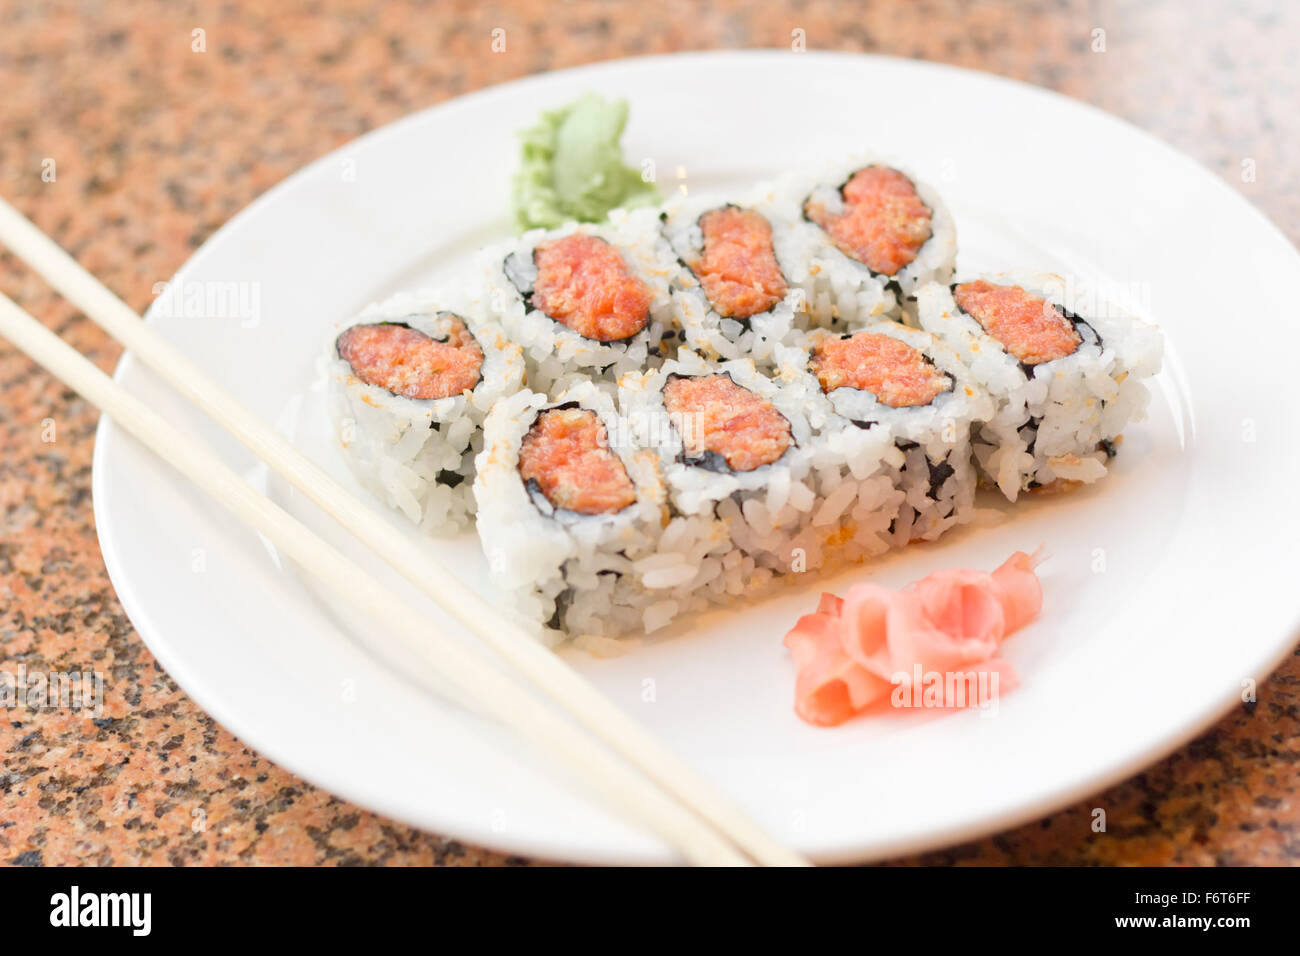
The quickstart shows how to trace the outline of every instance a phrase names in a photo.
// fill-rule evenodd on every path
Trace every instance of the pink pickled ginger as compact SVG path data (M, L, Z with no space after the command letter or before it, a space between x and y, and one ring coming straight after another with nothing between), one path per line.
M1034 572L1035 558L1018 551L993 573L962 569L937 571L897 592L866 581L850 588L843 599L823 593L817 611L801 618L784 639L796 669L795 710L804 721L823 726L838 725L920 674L996 674L1000 686L1007 689L1016 683L1014 671L996 655L1003 640L1037 616L1042 606L1042 587Z

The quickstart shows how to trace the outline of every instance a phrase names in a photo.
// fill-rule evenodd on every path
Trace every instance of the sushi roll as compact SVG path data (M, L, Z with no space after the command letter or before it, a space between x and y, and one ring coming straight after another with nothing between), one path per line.
M797 324L806 328L806 304L802 291L788 282L775 239L789 228L789 223L773 218L773 210L755 206L682 199L670 202L661 216L666 237L685 270L680 288L673 291L687 347L715 361L750 358L759 366L770 365L774 346L785 342Z
M669 292L681 269L658 228L659 222L653 210L615 211L606 225L573 224L551 231L537 230L481 254L480 267L492 308L510 338L522 346L531 385L544 390L562 389L571 381L588 378L614 383L620 373L659 363L664 349L675 351L678 333Z
M1143 419L1163 347L1158 330L1114 311L1058 276L1022 273L953 278L956 244L954 221L936 191L901 167L859 155L727 197L681 195L654 209L613 210L607 221L536 230L480 252L468 285L397 297L369 308L331 339L327 356L331 412L350 467L367 488L428 532L448 533L475 519L492 578L541 639L609 654L622 638L656 631L688 614L760 593L791 575L860 562L975 520L977 482L983 477L1012 501L1028 489L1093 482L1105 475L1127 424Z
M899 318L919 287L930 281L944 281L952 274L956 253L955 223L937 191L902 169L879 161L859 157L809 174L797 174L784 179L775 190L789 208L793 204L801 221L787 240L801 265L791 279L802 287L819 325L835 330L850 330L874 321Z
M1058 483L1092 483L1104 476L1125 425L1143 418L1150 397L1143 380L1159 372L1163 345L1157 330L1135 319L1095 313L1100 304L1056 274L1015 273L977 277L950 285L933 283L920 291L917 316L923 327L941 336L962 358L996 403L995 415L979 429L973 449L982 470L1011 502L1023 491ZM1091 306L1093 314L1079 314Z
M494 580L512 596L516 610L548 644L568 637L598 648L602 639L655 631L678 615L704 605L703 592L716 561L707 560L720 544L688 538L670 524L666 489L656 456L633 443L608 391L584 381L551 400L527 389L498 403L485 423L485 446L478 458L474 490L478 505L478 531Z
M816 469L813 421L809 420L807 396L799 387L761 373L747 358L712 366L695 353L684 351L655 372L625 376L620 382L620 402L637 442L656 451L667 479L676 533L701 541L721 540L725 545L708 580L715 602L761 590L781 574L809 570L824 565L827 548L845 537L844 525L859 499L856 477ZM855 482L852 491L840 491L830 509L824 504L841 480ZM873 474L878 463L874 458L859 477L865 480ZM878 490L886 498L892 490L887 479ZM888 526L892 514L878 522L881 532Z
M330 340L325 358L330 414L348 466L367 490L427 531L444 535L462 528L473 510L471 491L475 457L482 444L481 426L495 400L520 390L525 370L519 346L510 343L479 300L455 288L414 294L401 294L366 309Z
M867 438L888 444L889 453L877 452L886 476L902 497L885 536L890 545L901 546L918 539L933 540L956 525L971 521L975 515L976 472L970 457L972 428L991 417L993 405L988 395L975 382L957 354L932 334L895 323L878 323L855 333L840 334L815 329L805 340L804 367L829 409L819 440L832 458L852 461L852 452Z

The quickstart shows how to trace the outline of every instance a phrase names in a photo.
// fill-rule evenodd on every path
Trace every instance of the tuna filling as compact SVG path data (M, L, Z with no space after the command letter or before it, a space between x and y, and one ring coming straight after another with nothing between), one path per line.
M603 239L579 233L540 243L533 254L537 275L531 295L532 306L586 338L602 342L620 341L634 336L647 326L652 295L646 284L633 274L618 251Z
M954 298L956 305L973 318L1012 355L1022 364L1030 366L1069 356L1081 344L1082 339L1075 327L1054 304L1017 286L1003 286L981 280L955 285Z
M714 467L720 462L731 472L747 472L777 461L793 443L790 422L768 402L737 384L726 373L697 377L671 376L663 391L665 406L682 439L686 457L705 467Z
M345 330L336 340L337 354L349 364L353 372L362 382L412 399L439 399L459 395L476 387L480 379L484 356L481 348L460 318L448 313L441 316L445 337L441 341L402 323L382 323L355 325Z
M576 407L551 409L541 412L522 441L519 456L519 472L525 483L535 487L553 507L587 515L614 513L632 504L636 501L635 488L620 458L609 449L605 426L592 411Z
M881 403L895 408L927 405L940 394L952 388L953 381L920 351L903 341L881 333L860 332L850 336L822 341L814 348L810 365L826 394L842 386L870 392Z
M690 267L699 279L712 306L720 316L743 320L772 309L787 293L787 284L778 264L773 247L771 225L760 213L734 206L725 206L705 212L699 219L703 240L702 254Z
M821 227L844 254L864 264L875 274L893 276L912 262L931 235L931 211L920 199L912 182L900 172L888 167L872 165L857 171L840 189L840 202L826 203L818 192L805 201L804 213L809 220Z

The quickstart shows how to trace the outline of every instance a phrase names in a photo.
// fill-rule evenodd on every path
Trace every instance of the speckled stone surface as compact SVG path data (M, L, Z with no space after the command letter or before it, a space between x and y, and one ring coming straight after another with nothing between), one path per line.
M652 4L497 2L267 4L236 0L218 5L130 2L66 4L0 0L0 191L137 308L225 220L287 174L353 137L421 107L529 73L620 56L715 47L789 46L793 30L804 30L808 47L875 52L956 63L1048 86L1127 118L1196 157L1268 214L1294 242L1300 239L1300 61L1300 5L1184 2L866 3L663 2ZM21 708L0 712L0 862L7 864L500 864L520 861L413 830L333 798L251 752L197 708L154 662L114 597L96 542L89 492L95 412L0 341L0 668L33 672L98 670L107 681L102 717ZM1041 821L987 839L905 862L1108 864L1300 863L1300 659L1293 655L1248 704L1148 772ZM108 370L120 349L9 258L0 254L0 286ZM506 29L508 53L490 53L492 30ZM1090 829L1095 806L1107 809L1107 833ZM207 51L193 52L193 31L202 29ZM56 164L53 183L41 178L48 159Z

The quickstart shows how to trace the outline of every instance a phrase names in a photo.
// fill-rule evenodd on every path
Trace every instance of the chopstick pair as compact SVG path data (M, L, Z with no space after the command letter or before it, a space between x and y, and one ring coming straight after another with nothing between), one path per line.
M67 299L275 471L438 604L440 608L505 659L524 680L523 685L454 640L441 635L411 606L241 479L210 450L163 419L9 299L0 294L0 332L25 353L88 400L314 576L401 637L411 652L431 657L435 667L487 713L563 761L618 810L662 837L694 864L747 865L741 850L763 865L807 865L807 861L771 837L655 738L524 630L425 554L406 534L383 520L257 418L139 318L128 306L4 200L0 198L0 241ZM549 697L574 720L603 741L603 747L529 693L531 689Z

